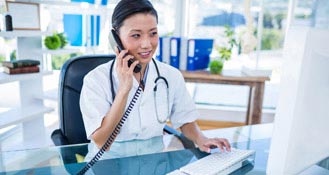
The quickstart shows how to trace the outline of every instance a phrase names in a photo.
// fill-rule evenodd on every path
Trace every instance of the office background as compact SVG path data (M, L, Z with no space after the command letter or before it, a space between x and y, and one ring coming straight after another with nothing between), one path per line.
M246 2L237 0L231 1L180 1L168 0L170 1L152 1L159 12L159 30L161 36L184 36L192 38L213 38L215 46L220 46L225 38L223 33L224 29L223 25L230 25L238 33L246 29L246 19L244 18ZM259 69L268 69L272 71L271 77L271 81L266 82L263 109L263 114L264 122L269 122L273 121L278 95L280 79L280 70L283 59L282 54L283 41L285 33L289 2L286 0L271 2L273 1L251 1L250 15L252 16L254 29L262 30L261 41L261 45L256 47L256 50L248 54L237 55L237 47L233 52L233 59L225 63L225 69L238 69L246 65L252 67L258 66ZM63 61L75 53L85 54L88 53L111 53L112 51L107 39L111 10L116 2L114 1L84 1L89 3L72 2L64 1L41 1L41 7L40 14L42 30L48 30L50 34L54 31L63 33L68 14L72 16L93 14L97 14L93 16L101 16L101 20L95 23L100 27L96 33L99 32L95 37L99 36L98 42L87 41L86 36L80 36L80 47L68 47L65 49L54 52L43 50L43 57L48 60L47 65L43 65L48 69L53 70L52 74L44 77L43 88L47 95L51 100L44 100L56 110L56 95L58 70ZM197 87L194 98L205 119L224 121L230 121L243 122L245 116L248 94L248 87L239 86L202 84L187 83L191 95ZM6 101L0 100L1 110L5 111L18 105L20 100L19 87L19 82L13 82L0 84L2 99L11 99ZM301 25L308 25L315 24L315 19L324 23L322 18L314 18L315 11L314 4L310 1L297 1L296 7L295 22ZM16 37L9 38L1 37L0 42L1 46L0 55L0 60L9 60L14 54L16 50ZM57 110L45 115L49 125L56 125L57 115ZM4 17L6 11L5 2L1 1L1 12ZM321 16L326 10L317 10L316 15ZM210 89L206 92L216 92L209 96L203 89ZM77 6L82 9L82 13L75 10ZM86 27L81 24L81 27L84 31ZM213 54L216 58L217 53L213 50ZM5 27L2 25L2 32ZM85 43L81 43L83 39Z
M252 24L258 44L255 46L255 50L247 54L239 54L239 49L234 47L232 59L224 64L224 69L229 70L240 69L244 66L261 70L271 70L270 81L266 82L263 107L263 123L273 122L278 100L281 70L284 59L283 54L283 45L288 25L301 26L309 26L328 30L328 3L323 0L313 1L309 0L287 1L289 0L270 1L264 0L250 1L250 12L244 11L248 1L238 0L227 1L221 0L212 1L208 0L187 0L183 1L169 0L152 0L159 14L159 30L161 36L185 37L190 38L209 38L214 39L214 46L222 46L225 40L224 31L224 25L230 25L237 34L237 39L246 29L247 20L245 16L248 12L252 19ZM25 143L22 125L18 122L0 129L1 150L5 151L28 148L51 146L50 133L58 126L57 91L59 71L60 66L63 62L74 54L114 53L108 43L108 39L110 15L116 1L77 1L73 2L45 0L37 1L30 0L24 2L40 2L40 18L41 30L49 32L38 36L43 37L50 35L54 32L65 32L65 21L70 17L63 14L81 17L81 25L82 33L88 33L81 36L80 41L74 46L69 46L62 50L54 51L47 51L43 45L41 51L36 55L41 55L43 62L44 69L51 71L47 76L43 76L42 89L45 93L37 97L42 99L45 106L53 109L44 114L44 121L46 128L44 137L38 142ZM219 85L186 83L202 115L203 119L218 122L219 125L214 127L221 127L222 122L235 122L240 123L244 121L248 98L248 88L226 85ZM20 105L22 96L19 82L12 81L0 84L0 112L5 112ZM16 37L0 37L0 60L9 60L14 57L18 42ZM6 12L5 1L0 1L2 18ZM290 2L294 2L294 14L289 14ZM214 48L210 58L218 57L218 54ZM3 17L0 30L4 32ZM83 9L79 12L75 11L77 7Z

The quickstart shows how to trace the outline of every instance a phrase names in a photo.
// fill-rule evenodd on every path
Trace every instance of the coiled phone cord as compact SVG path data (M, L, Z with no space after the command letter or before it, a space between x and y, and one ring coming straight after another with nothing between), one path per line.
M110 146L112 144L116 137L119 133L121 128L132 110L135 104L141 93L143 86L144 85L140 84L133 97L129 104L129 105L123 116L120 121L117 125L114 130L109 137L105 143L102 147L92 159L92 160L87 163L85 167L78 172L77 175L84 175L101 157L104 153Z

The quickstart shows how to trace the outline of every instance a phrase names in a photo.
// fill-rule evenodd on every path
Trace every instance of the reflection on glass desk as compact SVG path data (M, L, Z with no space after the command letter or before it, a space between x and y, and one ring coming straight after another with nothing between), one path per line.
M85 162L77 163L64 163L63 159L75 160L76 158L74 151L83 149L87 149L87 144L81 144L59 147L54 147L35 149L14 151L2 152L0 156L0 175L5 174L38 174L42 175L49 174L76 174L86 164ZM197 149L184 149L176 144L171 143L175 138L171 136L165 136L164 139L167 144L165 152L151 154L104 160L100 161L94 165L92 169L95 174L143 174L149 175L165 174L173 171L187 164L207 155L207 153L201 152ZM232 173L233 175L248 174L246 175L257 174L266 174L266 165L272 130L272 124L261 124L255 125L222 129L204 131L205 135L212 136L225 137L229 139L233 147L240 149L251 149L256 151L255 163L243 167ZM68 154L72 156L67 157Z

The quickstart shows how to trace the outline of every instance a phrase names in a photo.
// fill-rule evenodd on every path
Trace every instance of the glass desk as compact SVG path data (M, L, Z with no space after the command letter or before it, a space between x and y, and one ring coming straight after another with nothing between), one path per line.
M51 147L36 149L11 151L7 152L2 152L0 155L0 174L68 174L77 172L87 163L76 163L76 158L75 153L80 151L82 152L87 150L87 144L83 144L79 145L75 145L56 147ZM99 169L104 170L104 174L164 174L172 171L198 158L206 155L206 153L201 153L198 149L186 150L183 147L175 137L168 135L164 135L164 141L166 148L164 152L152 154L116 159L110 159L101 161L95 164L94 170ZM204 131L205 135L212 137L225 137L231 142L233 147L244 149L256 149L256 162L253 170L259 169L265 171L266 166L262 162L266 163L267 157L267 152L269 145L269 140L272 130L272 124L262 124L258 125L212 130ZM97 172L97 174L102 174L102 172Z
M38 149L22 150L3 152L0 155L0 175L17 174L34 174L38 175L53 174L76 174L86 164L85 162L77 163L75 153L81 151L87 150L87 144L42 148ZM207 153L201 152L197 149L185 149L175 141L174 137L170 135L164 135L164 141L166 148L163 152L158 153L121 158L102 160L95 164L92 168L95 174L133 174L149 175L165 174L175 170L187 164L207 155ZM233 175L248 174L246 175L259 174L265 174L271 135L273 126L272 124L261 124L255 125L204 131L205 135L211 137L215 136L227 138L231 143L233 147L241 149L251 149L256 151L255 164L249 164L232 173ZM92 174L89 170L86 174Z

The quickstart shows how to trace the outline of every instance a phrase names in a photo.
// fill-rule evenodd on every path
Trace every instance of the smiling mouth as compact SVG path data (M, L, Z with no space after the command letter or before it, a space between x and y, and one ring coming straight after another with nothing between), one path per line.
M149 51L147 52L141 52L138 54L142 56L143 57L147 57L148 56L153 52Z

